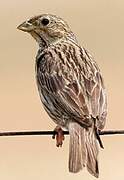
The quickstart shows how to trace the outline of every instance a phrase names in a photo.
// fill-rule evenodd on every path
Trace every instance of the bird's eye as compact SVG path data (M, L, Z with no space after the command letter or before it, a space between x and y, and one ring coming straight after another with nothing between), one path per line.
M45 18L43 18L41 22L44 26L48 25L49 23L49 19Z

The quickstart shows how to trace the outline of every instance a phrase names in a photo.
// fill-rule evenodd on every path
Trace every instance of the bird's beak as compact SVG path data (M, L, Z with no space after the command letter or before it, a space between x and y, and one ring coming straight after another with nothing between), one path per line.
M17 27L17 29L21 30L25 32L29 32L35 29L35 28L32 24L27 21L24 22Z

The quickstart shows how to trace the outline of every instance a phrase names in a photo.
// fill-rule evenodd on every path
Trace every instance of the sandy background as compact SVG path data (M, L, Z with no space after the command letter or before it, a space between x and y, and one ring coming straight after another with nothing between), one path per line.
M70 0L21 0L1 0L0 3L0 131L35 130L52 130L55 126L42 108L35 83L34 64L37 46L34 40L27 34L17 30L16 27L27 18L31 16L47 12L56 14L66 19L78 37L80 43L91 51L98 63L104 76L109 98L109 108L106 129L124 129L124 119L123 115L124 99L124 52L124 0L78 0L74 1ZM85 170L75 175L68 173L67 164L68 166L68 136L66 139L63 148L59 149L55 148L55 142L49 137L0 137L0 180L32 180L36 179L40 180L45 179L58 180L79 180L83 179L91 180L96 179L88 174ZM124 179L124 136L111 136L107 137L103 137L105 149L101 150L99 158L100 162L100 180L108 180Z

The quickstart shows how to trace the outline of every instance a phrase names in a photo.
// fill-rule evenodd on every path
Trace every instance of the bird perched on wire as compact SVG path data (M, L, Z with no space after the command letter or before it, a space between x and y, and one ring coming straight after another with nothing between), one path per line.
M69 153L69 171L75 173L86 167L89 172L96 177L100 176L99 175L98 160L98 141L101 147L103 146L99 136L99 132L103 129L105 124L107 112L106 93L102 77L99 69L96 63L92 57L86 49L81 47L78 42L74 34L71 30L67 23L61 18L57 16L49 14L38 15L27 20L17 27L19 29L29 33L36 40L39 45L39 49L36 58L36 77L38 89L40 97L45 109L49 115L54 121L58 125L55 131L58 131L57 142L57 146L61 146L63 139L63 135L61 127L66 127L69 131L70 136Z

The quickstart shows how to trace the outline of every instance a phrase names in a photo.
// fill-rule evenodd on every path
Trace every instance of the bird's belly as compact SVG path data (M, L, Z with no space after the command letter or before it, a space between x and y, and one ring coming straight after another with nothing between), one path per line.
M65 127L69 126L67 125L68 123L69 118L66 112L65 112L60 108L58 102L57 104L56 99L44 90L43 90L41 87L39 91L41 101L42 103L44 108L53 121L58 125ZM42 93L41 90L41 89L42 89Z

